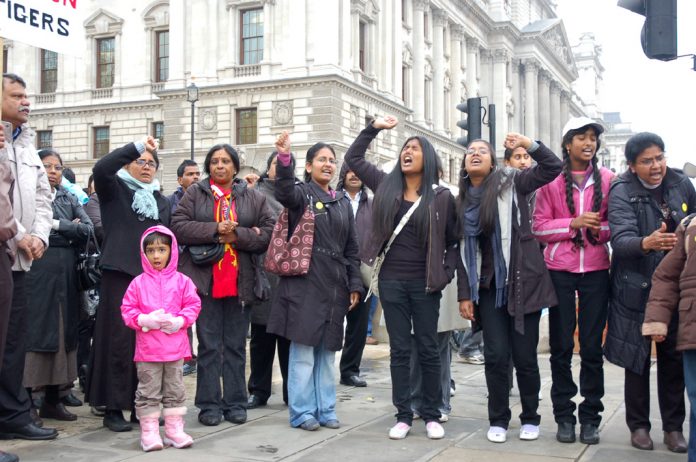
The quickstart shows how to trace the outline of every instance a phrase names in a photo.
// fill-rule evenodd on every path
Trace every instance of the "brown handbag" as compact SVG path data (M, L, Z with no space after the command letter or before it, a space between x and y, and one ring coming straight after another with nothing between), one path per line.
M314 233L314 217L312 200L310 201L290 236L289 235L289 216L288 209L284 208L280 214L273 229L269 246L267 250L264 265L266 271L282 276L297 276L307 274L310 264L312 252Z

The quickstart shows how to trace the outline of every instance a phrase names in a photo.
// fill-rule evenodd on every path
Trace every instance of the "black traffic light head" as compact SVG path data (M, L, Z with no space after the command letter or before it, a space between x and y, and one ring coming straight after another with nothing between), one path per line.
M461 103L456 106L457 110L461 111L467 115L466 120L461 120L457 122L457 126L464 130L467 130L467 136L458 138L457 143L466 147L470 141L481 138L482 121L481 116L481 97L474 97L472 98L468 98L466 103Z
M619 0L618 6L622 7L646 17L641 33L641 42L644 52L649 59L670 60L677 58L677 0Z

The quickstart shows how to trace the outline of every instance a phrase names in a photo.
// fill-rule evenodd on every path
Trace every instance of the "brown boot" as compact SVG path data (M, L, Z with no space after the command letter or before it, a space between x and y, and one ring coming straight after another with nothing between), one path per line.
M632 432L631 433L631 445L637 449L646 450L653 450L654 445L652 440L647 429L643 428L639 428Z
M683 433L680 431L671 431L669 432L664 432L664 439L663 441L671 452L680 453L687 453L687 444L684 437Z

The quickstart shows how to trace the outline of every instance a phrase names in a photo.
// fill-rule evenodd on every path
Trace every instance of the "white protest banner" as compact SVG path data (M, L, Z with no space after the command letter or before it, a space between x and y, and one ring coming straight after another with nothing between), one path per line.
M0 0L0 37L31 45L48 50L71 55L81 55L84 50L84 27L82 23L85 9L88 5L86 0Z

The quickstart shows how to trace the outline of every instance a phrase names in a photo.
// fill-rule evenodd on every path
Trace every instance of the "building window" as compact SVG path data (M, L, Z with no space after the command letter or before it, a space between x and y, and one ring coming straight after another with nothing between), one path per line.
M41 49L41 68L40 72L41 78L41 86L40 84L41 93L55 93L57 84L57 53L52 51Z
M3 72L9 72L7 71L8 67L8 49L7 47L3 47Z
M107 88L112 87L114 83L115 65L115 40L114 36L109 38L97 39L97 54L96 58L97 66L97 88Z
M236 144L240 145L247 144L256 144L257 140L257 110L253 107L248 109L240 109L236 111Z
M93 151L94 155L93 157L97 159L102 157L109 153L110 137L110 130L108 126L104 127L93 127Z
M359 67L361 71L366 72L366 56L367 34L367 23L360 21L359 24Z
M431 106L432 97L431 90L431 80L426 78L424 82L424 115L426 120L429 121L431 120L432 109Z
M52 130L38 130L36 133L36 149L43 149L52 147Z
M152 135L154 138L159 140L159 149L163 149L165 145L165 141L164 122L152 122Z
M168 80L169 72L169 30L161 31L156 32L156 73L155 78L156 82L163 82Z
M408 106L410 102L410 90L409 71L409 67L403 63L402 68L402 98L404 105Z
M247 10L241 12L240 23L241 36L240 41L241 46L240 53L240 58L241 64L257 64L263 60L264 38L263 40L264 28L263 8L258 9Z

